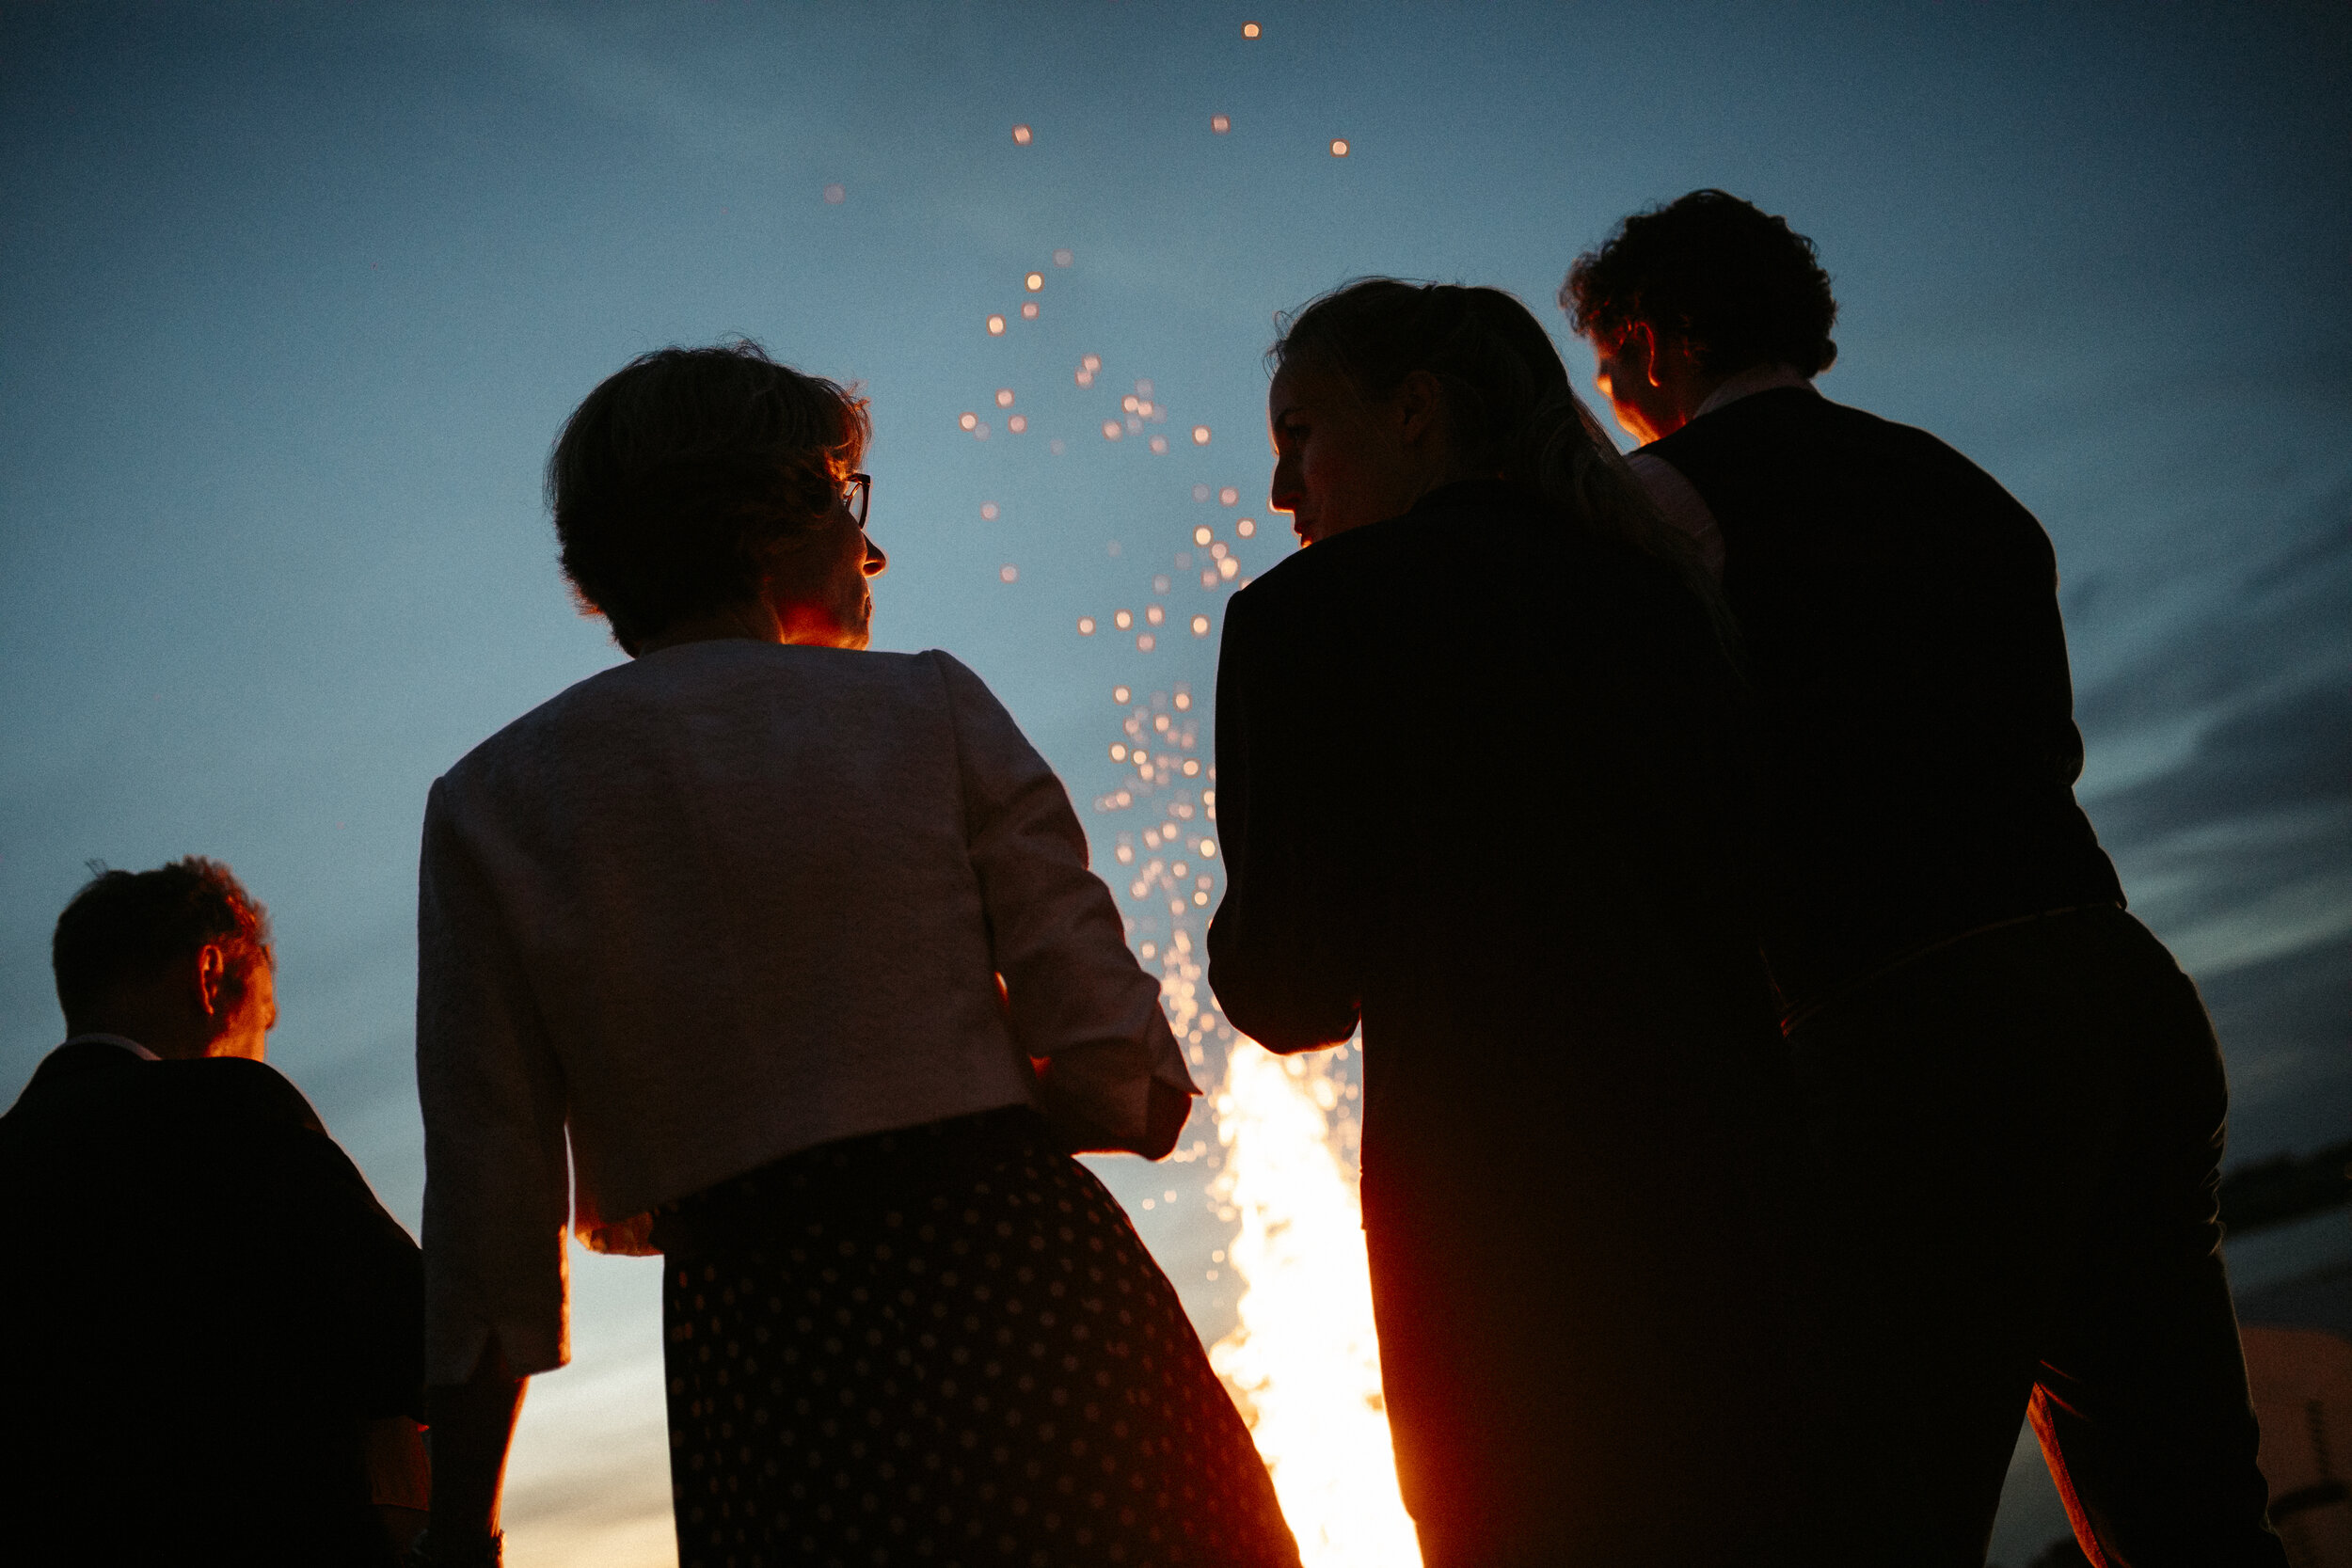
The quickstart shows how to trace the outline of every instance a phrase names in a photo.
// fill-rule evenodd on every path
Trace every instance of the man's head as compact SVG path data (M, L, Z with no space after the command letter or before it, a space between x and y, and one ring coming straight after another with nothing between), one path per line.
M1597 385L1629 432L1646 441L1677 429L1714 388L1743 371L1784 365L1808 377L1825 372L1835 360L1836 301L1813 244L1785 221L1721 190L1706 189L1624 220L1605 243L1577 259L1560 291L1559 303L1597 352Z
M634 656L682 626L715 616L773 623L783 639L865 647L872 606L866 579L882 572L886 558L863 534L864 488L851 483L870 432L865 401L834 383L774 362L754 342L699 348L667 347L641 356L596 387L569 418L548 460L546 487L560 542L563 566L584 608L606 618L619 645Z
M272 945L266 910L246 891L225 864L199 857L188 857L143 873L102 870L76 894L58 918L52 942L56 986L70 1034L108 1033L125 1036L166 1058L233 1055L262 1059L266 1033L276 1021Z

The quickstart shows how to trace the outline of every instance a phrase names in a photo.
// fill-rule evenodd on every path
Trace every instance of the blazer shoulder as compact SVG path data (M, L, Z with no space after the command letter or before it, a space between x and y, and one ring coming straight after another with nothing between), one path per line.
M234 1056L153 1063L155 1072L148 1082L158 1109L252 1126L308 1131L325 1137L325 1128L308 1099L283 1073L262 1062Z

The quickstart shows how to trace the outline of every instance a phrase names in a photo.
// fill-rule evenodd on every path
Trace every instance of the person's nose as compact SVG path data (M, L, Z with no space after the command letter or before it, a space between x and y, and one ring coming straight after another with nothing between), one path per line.
M1274 511L1295 515L1301 491L1295 460L1288 456L1278 457L1270 483L1268 505Z
M885 552L868 536L865 542L866 552L863 562L863 570L866 577L872 578L881 576L887 570L888 559Z

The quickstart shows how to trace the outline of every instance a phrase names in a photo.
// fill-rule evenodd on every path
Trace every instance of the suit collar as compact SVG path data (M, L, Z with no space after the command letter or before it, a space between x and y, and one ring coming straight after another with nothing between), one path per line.
M58 1047L59 1051L87 1043L103 1043L119 1047L146 1061L152 1062L162 1060L157 1054L136 1040L121 1035L104 1032L87 1032L71 1037Z

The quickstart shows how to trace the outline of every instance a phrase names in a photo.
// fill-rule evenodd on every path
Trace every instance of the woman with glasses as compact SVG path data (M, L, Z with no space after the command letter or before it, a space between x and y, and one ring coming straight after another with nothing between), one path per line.
M1164 1276L1075 1150L1168 1152L1197 1092L1057 778L979 679L948 655L866 653L880 549L866 535L865 403L743 345L650 353L596 388L568 421L549 462L548 491L568 579L632 659L571 688L483 743L433 786L421 875L418 1064L429 1164L424 1231L437 1489L426 1561L495 1561L499 1481L525 1377L565 1361L564 1226L595 1250L664 1255L663 1325L680 1562L1296 1563L1264 1469Z

